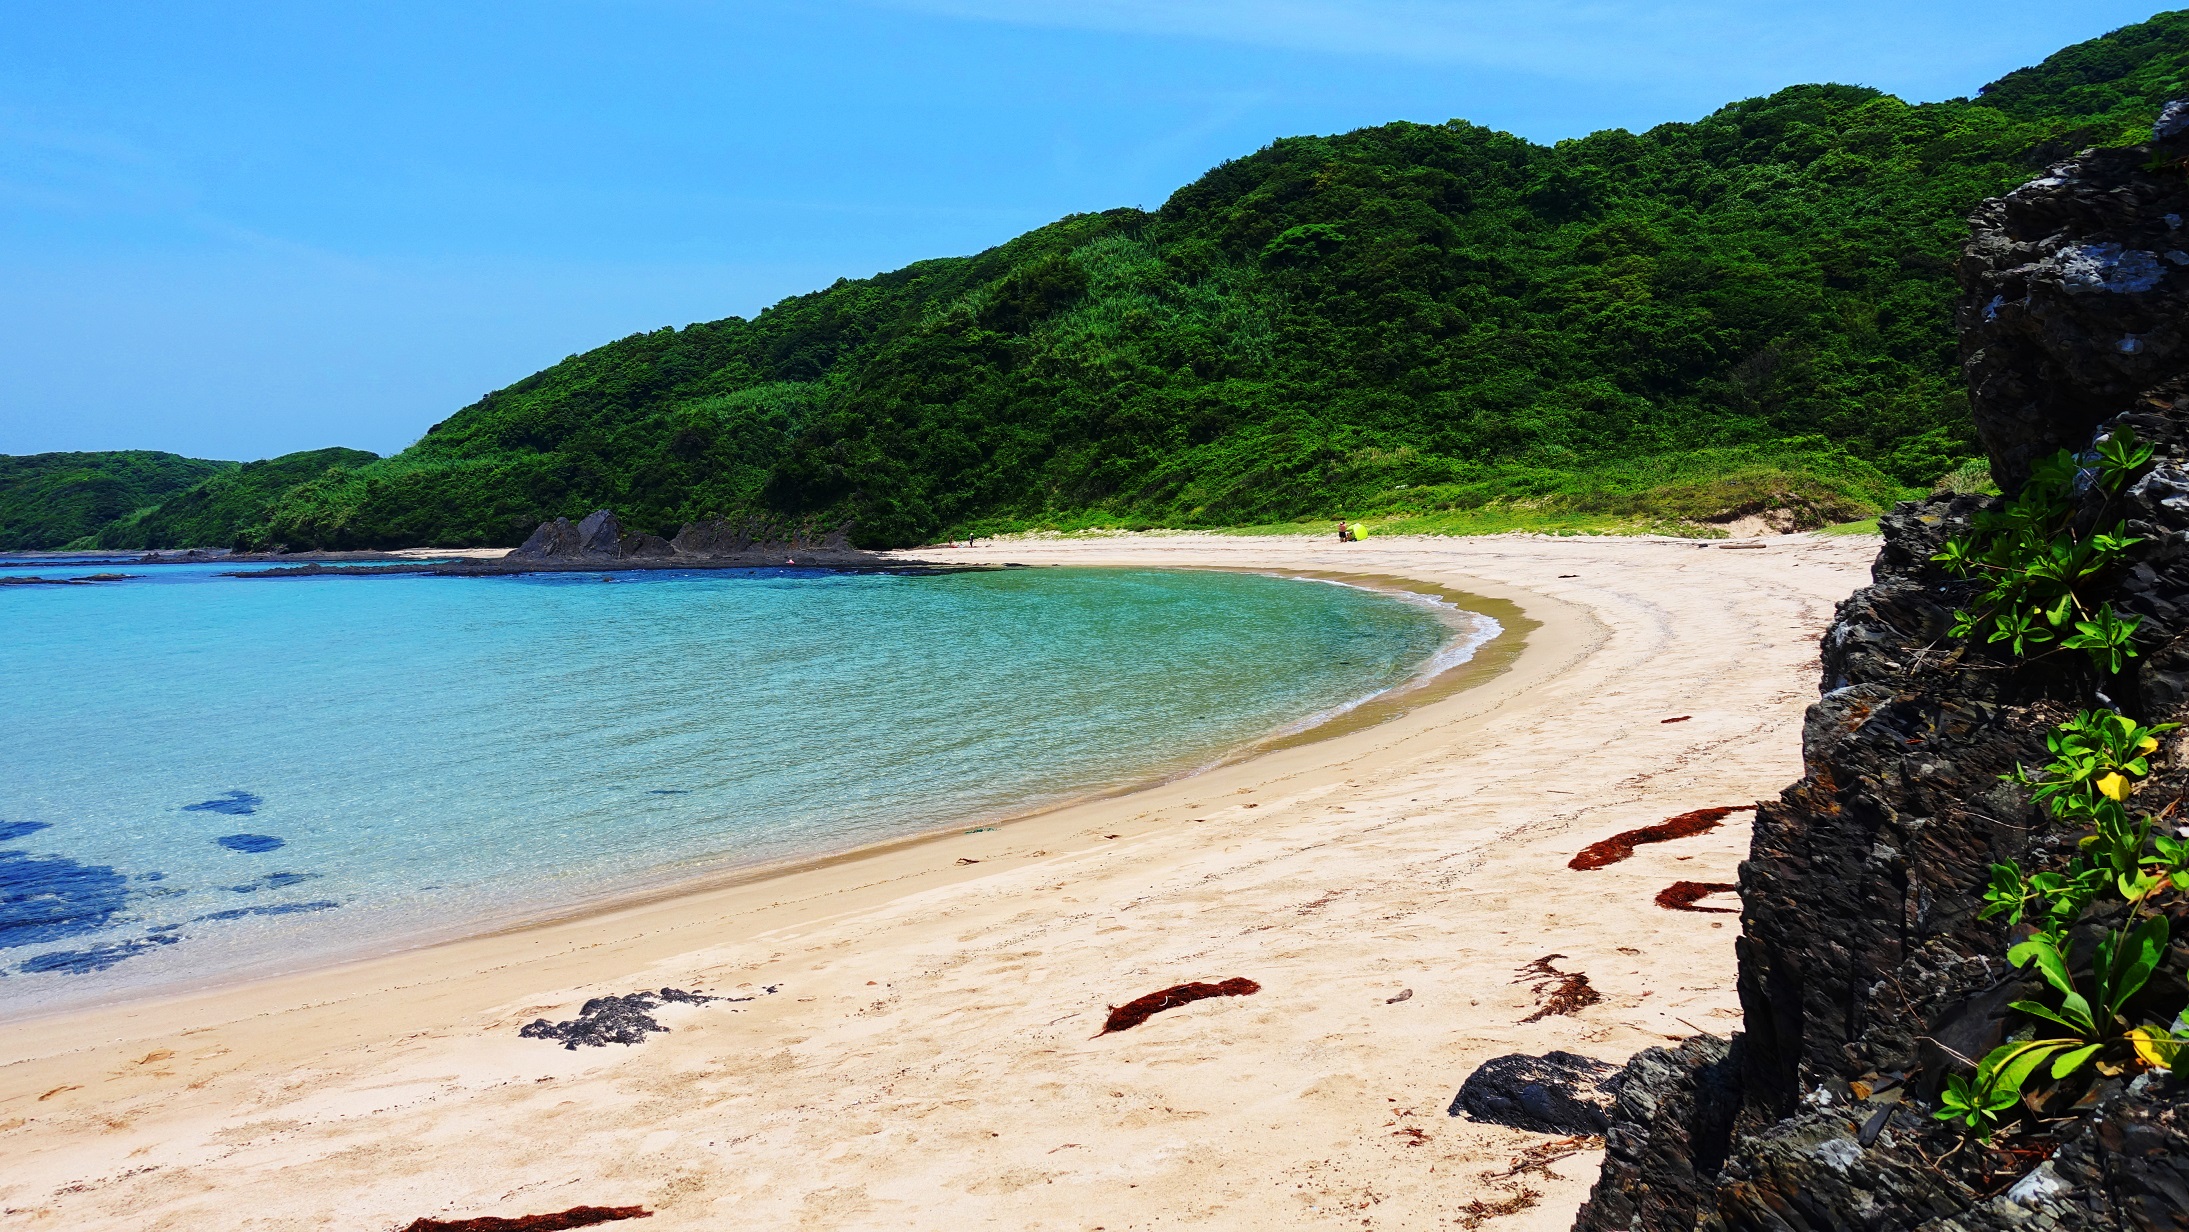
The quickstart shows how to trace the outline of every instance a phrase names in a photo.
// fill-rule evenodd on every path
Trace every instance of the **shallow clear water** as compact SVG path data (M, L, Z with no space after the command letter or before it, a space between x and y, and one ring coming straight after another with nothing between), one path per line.
M238 972L277 969L528 914L635 885L980 820L1209 763L1245 743L1395 686L1471 644L1466 620L1422 602L1292 578L1192 571L1032 569L910 576L754 571L520 577L239 580L197 566L120 567L136 579L91 587L0 587L0 1015Z

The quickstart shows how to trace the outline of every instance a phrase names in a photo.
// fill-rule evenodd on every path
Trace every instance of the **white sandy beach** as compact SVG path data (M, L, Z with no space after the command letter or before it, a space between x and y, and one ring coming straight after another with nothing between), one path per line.
M1508 671L1379 725L997 828L679 893L559 922L178 998L0 1026L0 1226L95 1230L395 1229L412 1221L641 1203L657 1213L641 1229L1450 1228L1477 1202L1523 1206L1480 1225L1505 1232L1566 1227L1599 1158L1576 1153L1545 1172L1506 1177L1514 1153L1550 1138L1445 1115L1459 1082L1490 1056L1564 1048L1621 1063L1638 1049L1736 1027L1732 916L1663 911L1652 896L1675 880L1730 882L1749 838L1746 817L1592 873L1565 867L1582 845L1683 811L1768 797L1798 776L1801 711L1816 697L1816 643L1837 601L1865 582L1875 539L1802 536L1709 543L1599 538L1317 540L1161 535L1016 542L928 553L945 560L1299 569L1412 578L1513 603L1538 625ZM587 997L669 986L756 997L751 1003L660 1010L671 1030L639 1046L569 1051L516 1033L534 1017L571 1018ZM1186 980L1257 980L1259 995L1201 1001L1097 1039L1106 1006ZM1549 954L1603 995L1577 1014L1524 1022L1536 1004L1518 969Z

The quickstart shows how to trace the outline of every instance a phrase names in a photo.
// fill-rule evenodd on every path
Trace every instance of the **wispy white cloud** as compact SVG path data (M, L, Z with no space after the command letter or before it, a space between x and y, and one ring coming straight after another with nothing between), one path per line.
M47 210L148 213L169 209L195 195L178 168L158 153L126 138L49 121L14 108L0 108L0 200Z
M1562 75L1600 72L1641 51L1660 61L1669 56L1700 63L1717 54L1727 41L1783 28L1784 19L1761 23L1756 5L1739 3L1607 3L1602 0L1535 0L1522 4L1476 0L1055 0L1041 4L1008 0L893 0L893 6L944 16L1012 24L1203 39L1314 52L1394 58L1421 62L1506 66ZM1683 52L1675 32L1712 29L1711 47Z
M1842 79L1886 86L1933 78L1956 61L1982 62L2021 34L2044 4L2036 0L2004 0L1997 21L1975 29L1943 9L1897 0L1842 0L1815 4L1771 0L1046 0L875 0L888 7L961 20L1158 37L1195 39L1292 51L1513 71L1577 81L1660 84L1673 76L1692 89L1767 88L1793 80Z

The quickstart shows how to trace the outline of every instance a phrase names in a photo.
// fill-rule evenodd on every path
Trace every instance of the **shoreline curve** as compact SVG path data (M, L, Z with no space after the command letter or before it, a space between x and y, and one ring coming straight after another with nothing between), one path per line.
M0 1204L83 1228L223 1228L234 1211L340 1226L395 1227L420 1214L513 1215L583 1202L654 1205L668 1229L743 1222L800 1227L1127 1226L1158 1214L1222 1228L1312 1223L1374 1197L1381 1222L1446 1224L1472 1199L1510 1196L1481 1178L1532 1137L1442 1116L1452 1088L1489 1055L1563 1047L1609 1058L1734 1022L1732 937L1718 919L1658 911L1649 898L1675 876L1725 878L1746 848L1744 821L1585 875L1564 865L1588 841L1692 807L1756 799L1798 775L1800 713L1815 696L1815 635L1863 574L1872 546L1793 535L1740 553L1651 539L1373 540L1351 546L1219 536L1151 536L1127 541L1012 543L991 551L1023 561L1381 573L1507 601L1541 625L1503 672L1376 724L980 833L255 984L0 1028ZM726 992L773 982L782 992L745 1005L664 1009L670 1031L636 1047L567 1052L516 1036L529 1019L569 1017L587 997L669 985ZM1089 1041L1088 1014L1182 980L1236 977L1258 981L1257 997L1203 1001L1120 1035ZM1530 1018L1531 988L1513 974L1553 951L1603 994L1577 1017ZM1501 1232L1563 1227L1594 1173L1588 1152L1535 1179L1536 1206L1499 1223Z
M1130 797L1238 763L1375 726L1503 673L1524 651L1528 635L1539 625L1513 603L1425 581L1383 574L1307 570L1186 566L1198 572L1238 572L1344 584L1392 598L1425 598L1492 621L1497 627L1456 662L1433 672L1421 673L1328 711L1303 716L1224 749L1199 764L1155 768L1024 810L993 813L973 812L953 822L878 839L745 863L726 856L698 858L636 874L558 901L515 907L438 930L404 929L341 948L316 948L297 966L264 959L201 977L123 988L0 1016L0 1039L9 1028L141 1007L147 1009L414 955L469 941L509 936L684 898L887 857L969 834L967 826L997 833L1066 810Z

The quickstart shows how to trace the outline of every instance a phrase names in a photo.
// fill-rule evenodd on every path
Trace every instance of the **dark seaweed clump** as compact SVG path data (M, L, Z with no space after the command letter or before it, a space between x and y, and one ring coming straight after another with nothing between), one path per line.
M613 1207L579 1206L559 1212L513 1217L484 1217L456 1220L420 1218L405 1227L401 1232L557 1232L621 1220L650 1217L652 1213L639 1206Z
M50 827L50 823L31 821L0 821L0 841L7 841L22 837Z
M632 1045L643 1042L647 1034L670 1030L652 1017L651 1011L665 1003L703 1004L719 1001L748 1001L754 998L724 998L664 987L657 993L645 992L593 998L585 1003L576 1019L556 1023L540 1018L520 1029L520 1037L557 1040L571 1051L583 1046L603 1047L610 1043Z
M230 850L246 853L262 853L278 849L286 845L285 840L275 836L255 834L235 834L220 837L213 840L216 844Z

